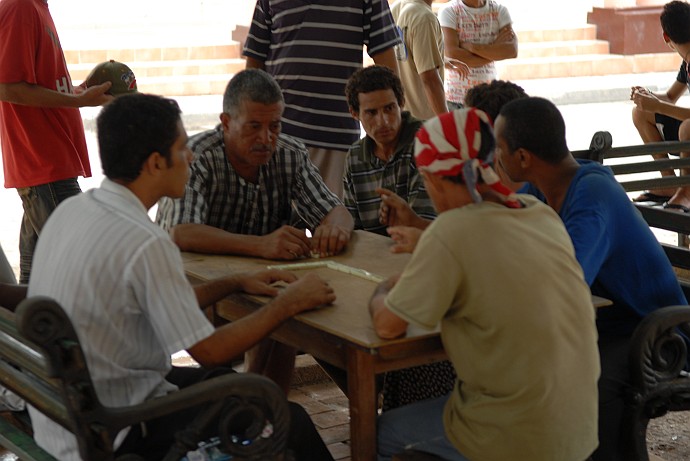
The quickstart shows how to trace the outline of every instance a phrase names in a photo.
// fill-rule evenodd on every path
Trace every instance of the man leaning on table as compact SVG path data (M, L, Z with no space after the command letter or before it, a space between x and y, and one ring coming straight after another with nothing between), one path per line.
M626 387L629 380L628 353L631 336L645 315L663 306L687 304L672 267L657 239L615 178L610 169L596 162L574 159L567 146L564 121L557 107L550 101L540 98L523 98L504 105L496 121L497 159L511 180L529 182L520 190L535 195L554 209L561 218L573 242L577 259L583 268L585 279L594 294L611 300L614 305L596 310L601 373L599 384L599 447L592 457L595 461L614 461L626 459L620 437Z
M280 88L271 75L259 69L248 69L237 74L231 79L225 91L220 123L216 128L198 134L190 138L189 145L194 155L189 182L181 199L163 198L159 203L157 222L170 231L173 241L184 251L255 256L270 259L292 260L310 256L314 251L322 256L340 253L348 243L353 229L352 217L336 196L325 185L317 170L309 159L307 150L301 142L281 133L281 118L285 105ZM305 231L290 225L301 220L313 231L313 238L307 238Z
M427 190L440 216L426 229L401 276L382 282L372 297L370 307L375 330L382 338L394 338L406 333L408 322L431 329L440 323L442 341L458 375L455 389L449 395L385 412L378 420L378 460L387 460L406 449L430 453L447 460L506 460L583 461L597 446L597 379L599 375L595 323L590 293L565 228L552 209L530 196L516 195L501 183L492 168L494 141L488 116L477 109L463 109L428 120L418 132L415 157Z
M149 219L146 211L163 196L181 197L188 178L191 154L177 104L172 100L153 95L133 94L121 96L104 108L97 120L99 148L105 179L100 187L65 201L49 218L38 242L28 295L52 297L65 309L80 339L96 392L104 406L117 407L134 405L219 374L234 372L221 366L266 336L283 322L299 312L332 302L335 298L332 289L318 277L307 276L295 281L295 275L281 271L266 271L253 274L233 274L192 288L185 276L179 251L166 233ZM151 420L122 431L115 440L115 455L136 454L147 460L161 460L174 440L174 433L185 427L196 414L186 411ZM200 308L238 291L276 296L271 302L241 320L214 329ZM304 410L296 404L290 404L291 423L288 444L299 460L333 460ZM79 461L77 441L73 435L34 408L29 408L36 441L57 459L64 461ZM185 348L203 368L171 367L171 354ZM279 280L291 282L280 294L269 284Z
M281 117L285 106L281 90L273 78L263 70L249 69L236 74L230 81L225 92L219 126L194 136L187 142L193 154L190 176L181 199L163 197L158 204L157 222L170 232L172 239L183 251L254 256L269 259L294 260L316 254L324 256L340 253L349 241L354 225L351 215L336 196L326 187L302 143L281 133ZM247 354L248 371L263 374L271 378L287 391L294 366L295 350L272 340L266 340ZM304 230L290 225L299 220L314 230L310 240Z

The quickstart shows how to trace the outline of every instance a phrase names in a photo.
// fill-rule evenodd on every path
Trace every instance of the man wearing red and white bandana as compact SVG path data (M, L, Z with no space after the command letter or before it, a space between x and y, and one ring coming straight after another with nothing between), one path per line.
M372 296L370 307L375 330L382 338L394 338L405 334L409 322L431 329L440 324L444 346L459 376L454 390L447 396L406 406L382 414L378 424L378 460L387 460L405 448L425 452L450 460L482 459L487 461L513 459L580 461L587 458L597 446L597 383L599 369L594 318L590 294L566 230L556 214L533 197L514 194L499 182L491 166L495 141L487 115L473 108L444 114L425 123L418 133L415 156L428 192L440 216L425 230L403 274L383 282Z

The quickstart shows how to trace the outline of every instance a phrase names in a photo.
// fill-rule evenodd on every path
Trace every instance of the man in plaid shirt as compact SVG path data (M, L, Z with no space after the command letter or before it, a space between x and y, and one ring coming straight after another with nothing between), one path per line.
M422 122L401 109L405 102L404 92L400 79L385 66L371 66L359 70L352 75L346 87L346 95L352 116L361 123L367 135L351 147L346 161L343 202L354 218L356 228L385 235L387 227L402 225L424 229L437 216L414 162L414 136Z
M190 139L189 144L195 156L184 196L180 199L164 199L159 202L157 222L170 231L174 242L184 251L255 256L270 259L297 259L317 253L323 256L336 254L342 251L350 239L353 228L353 219L340 201L325 185L317 170L308 158L307 150L301 142L281 133L281 119L284 103L280 88L271 76L263 71L252 69L240 72L231 79L225 91L220 124L214 129L200 133ZM303 231L292 226L295 222L303 222L314 231L310 240Z
M249 69L237 74L231 79L224 94L221 124L215 128L193 136L188 143L194 155L184 195L181 199L164 198L159 201L156 221L165 229L169 230L173 240L182 250L206 253L247 255L270 259L292 260L316 254L324 256L340 253L349 241L354 225L351 215L336 196L327 188L302 143L281 133L281 117L285 106L281 90L273 78L263 70ZM294 364L295 349L267 340L247 353L248 371L267 375L287 391ZM305 231L290 225L300 220L314 231L311 239L306 236Z

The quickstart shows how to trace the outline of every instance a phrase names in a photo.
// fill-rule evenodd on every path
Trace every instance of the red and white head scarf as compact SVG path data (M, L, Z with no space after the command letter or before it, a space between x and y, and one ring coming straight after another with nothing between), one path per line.
M491 187L500 196L507 207L514 208L521 208L520 203L513 192L501 182L498 176L489 164L493 161L493 149L485 160L478 159L482 140L481 127L482 123L487 127L489 132L493 135L490 119L486 113L478 109L470 108L453 111L427 120L416 134L415 159L418 168L423 168L433 174L443 176L458 176L461 172L464 181L475 203L480 203L482 199L477 188L477 179L480 174L484 183Z

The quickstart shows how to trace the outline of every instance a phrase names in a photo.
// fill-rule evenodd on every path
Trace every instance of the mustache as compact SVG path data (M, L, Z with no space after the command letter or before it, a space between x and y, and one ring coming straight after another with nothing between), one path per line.
M271 151L273 150L273 146L269 144L256 144L251 147L251 151L267 151L265 150Z

